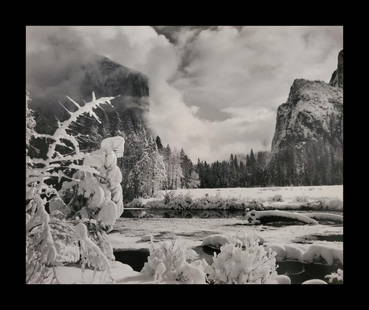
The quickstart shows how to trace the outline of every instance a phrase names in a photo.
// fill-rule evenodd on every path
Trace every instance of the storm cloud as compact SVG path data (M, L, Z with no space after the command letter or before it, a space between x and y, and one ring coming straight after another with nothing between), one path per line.
M178 148L183 147L193 160L202 159L210 161L225 159L232 153L247 153L252 147L255 151L269 149L275 126L276 108L286 101L292 81L297 78L328 81L337 64L337 55L343 44L342 27L247 27L217 26L211 27L165 26L111 26L35 27L27 27L27 85L47 98L54 88L73 96L74 81L68 78L78 64L82 64L96 55L104 55L125 66L148 75L150 90L150 111L148 116L152 129L161 137L162 141Z

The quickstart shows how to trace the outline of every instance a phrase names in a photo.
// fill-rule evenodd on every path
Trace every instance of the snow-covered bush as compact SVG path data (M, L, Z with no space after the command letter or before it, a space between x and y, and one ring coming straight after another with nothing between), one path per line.
M77 171L70 182L64 182L60 192L63 197L68 196L70 204L73 210L72 216L89 219L97 219L106 230L111 230L116 220L123 212L123 197L121 185L122 177L121 172L117 164L117 158L123 156L124 146L124 139L121 137L111 137L103 140L100 149L85 156L83 164L88 167L96 169L98 173L98 177L91 172L87 171Z
M342 211L343 209L343 201L340 199L323 199L321 202L322 208L328 210L333 210Z
M141 272L146 275L151 276L158 282L182 282L188 284L206 284L206 275L204 270L208 264L203 260L199 260L197 255L192 249L187 249L179 241L164 241L156 244L152 242L150 248L150 255Z
M343 265L343 250L332 246L325 245L313 244L308 249L304 254L302 258L304 262L313 263L321 263L325 264L330 265L336 264Z
M329 282L329 283L336 284L342 284L343 282L343 270L338 268L337 271L338 272L333 272L330 274L325 276L325 278L327 278Z
M301 204L299 208L303 207L304 209L313 210L323 210L342 211L343 209L343 202L341 199L335 198L328 198L310 199L306 196L298 196L293 200L296 202Z
M173 192L169 192L165 194L163 201L150 201L146 203L145 207L153 209L164 209L187 210L246 210L247 208L260 210L263 209L262 203L254 201L246 201L234 198L208 197L194 199L187 195L176 195L170 194Z
M282 196L283 195L277 194L270 198L270 201L275 202L281 202L283 201Z
M304 254L303 250L296 245L292 244L284 244L269 243L265 245L267 246L265 247L272 249L275 253L276 251L276 261L278 262L286 260L302 261L303 254Z
M306 196L296 196L295 201L298 202L303 203L307 203L308 201L308 197Z
M170 191L166 191L164 195L163 203L166 204L168 204L174 196L174 193Z
M210 283L219 284L262 284L275 283L277 274L276 271L276 263L275 254L271 249L267 249L263 246L259 244L259 240L253 235L245 235L234 238L242 242L228 243L222 246L218 255L214 254L214 258L213 262L206 270Z
M126 208L144 208L144 206L142 200L143 199L137 198L134 199L130 202L126 204Z
M219 249L224 245L230 243L237 243L238 241L234 236L218 234L216 235L211 235L205 238L202 242L201 246L205 246L217 249Z
M50 219L49 215L46 211L44 205L44 200L41 199L39 195L36 195L29 203L27 207L30 212L26 218L26 283L35 283L52 282L56 280L55 275L55 269L50 267L55 267L56 263L57 253L56 247L51 233L50 224L49 226Z
M109 228L124 209L120 184L121 176L119 169L116 165L116 156L122 156L124 140L115 137L106 139L101 143L101 149L92 155L84 153L79 148L79 135L75 136L70 134L70 127L82 114L88 114L99 121L93 110L103 104L109 104L113 97L109 97L97 99L93 96L92 101L81 106L69 97L70 101L76 106L77 110L73 113L66 109L69 115L68 119L62 122L58 122L56 131L52 135L40 134L35 131L35 121L29 106L30 97L26 93L26 268L26 283L49 283L57 281L55 267L64 262L77 262L82 256L82 264L100 270L109 270L107 254L112 259L112 250L103 231ZM45 158L30 158L29 149L35 147L31 144L33 139L46 139L48 143L48 150ZM92 234L94 241L89 237L90 231L81 221L82 217L87 225L95 220L96 235ZM59 192L49 183L51 179L64 186ZM72 189L72 194L69 198L66 191L67 184L66 180L70 180L69 184ZM78 197L82 203L78 206L76 202ZM45 210L48 205L50 214Z
M87 229L86 225L81 222L76 225L74 229L75 233L75 238L80 242L81 260L82 272L86 266L91 268L97 271L104 271L111 279L109 260L99 247L89 238Z
M31 138L32 138L36 124L32 111L29 106L29 104L31 100L29 96L28 92L26 92L26 134L26 143L28 146ZM26 151L28 151L27 148Z

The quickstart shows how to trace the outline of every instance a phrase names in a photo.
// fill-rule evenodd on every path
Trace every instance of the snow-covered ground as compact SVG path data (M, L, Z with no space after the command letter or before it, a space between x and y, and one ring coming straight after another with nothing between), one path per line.
M302 258L304 253L308 253L313 258L314 251L307 251L313 246L322 246L324 254L329 249L334 252L343 250L343 242L318 240L309 237L313 235L326 236L343 235L343 227L339 225L292 225L277 227L262 225L254 226L245 224L244 220L237 218L212 218L208 219L194 218L189 219L183 218L148 218L144 219L128 218L122 218L117 221L114 231L108 235L114 250L120 250L149 248L151 235L154 241L175 240L180 240L185 247L192 248L199 247L207 237L218 234L233 236L245 233L254 233L263 239L264 243L277 251L280 255L284 256L296 253ZM97 272L95 276L91 270L86 270L82 279L81 268L69 266L67 267L57 267L58 280L62 283L113 283L105 273ZM154 279L133 270L130 266L117 262L112 262L111 274L115 284L144 284L155 283ZM307 243L300 242L306 239Z
M143 219L131 218L120 218L117 222L114 229L109 235L110 242L115 250L148 249L150 245L151 235L154 241L178 240L187 248L199 248L205 239L214 235L236 236L244 233L255 234L261 238L266 245L277 251L282 260L288 257L297 257L301 261L307 254L312 259L321 252L329 259L330 253L342 256L343 246L343 241L325 241L323 237L343 236L343 225L290 225L278 227L266 225L245 225L245 221L240 218L211 218L207 219L195 218L147 218ZM89 270L85 270L83 278L80 267L65 266L57 268L58 280L62 283L113 283L107 274L99 272L95 274ZM117 262L112 262L111 274L115 284L142 284L155 283L154 279L143 275L133 270L130 266ZM323 238L313 238L318 236Z
M305 198L310 200L317 199L338 199L343 200L343 185L333 185L331 186L302 186L280 187L270 187L248 188L228 188L206 189L181 189L165 191L160 191L158 194L158 198L163 198L166 192L172 192L176 195L190 195L193 199L205 197L207 195L211 197L229 198L266 201L277 195L281 195L283 201L288 201Z
M342 262L343 241L342 243L343 229L342 223L327 225L320 223L312 225L285 225L281 226L263 225L249 225L243 217L217 218L118 218L113 230L108 236L114 250L148 249L152 236L154 242L168 240L180 240L186 248L199 248L207 237L214 235L236 236L245 233L258 235L264 243L277 251L282 260L289 257L298 258L299 261L319 259L319 255L330 261L337 256ZM179 190L173 191L175 195L184 195L189 194L193 199L207 197L216 197L263 201L263 202L280 204L282 210L283 205L324 199L343 201L343 186L314 186L310 187L285 187L251 188L203 189ZM130 266L117 262L112 262L112 276L115 283L155 283L153 279L147 277L133 270ZM84 280L81 279L81 270L76 267L57 267L59 280L63 283L94 283L101 282L101 277L107 276L99 273L94 277L93 272L86 270ZM312 213L318 221L322 218L322 212L318 213ZM154 199L163 199L164 190ZM281 201L273 201L273 197L281 195ZM333 216L337 217L342 212L336 212Z

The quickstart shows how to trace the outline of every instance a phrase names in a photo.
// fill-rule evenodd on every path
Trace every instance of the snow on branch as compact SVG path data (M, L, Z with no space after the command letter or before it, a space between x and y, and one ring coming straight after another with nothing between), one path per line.
M73 144L76 153L79 153L79 145L77 139L69 134L68 134L66 130L69 129L70 125L74 122L76 122L79 117L84 114L90 115L100 122L98 117L93 110L103 104L107 104L111 105L111 101L115 97L104 97L96 99L94 92L92 94L92 101L87 103L83 106L81 106L71 98L67 96L68 99L78 107L78 110L69 114L71 114L70 118L63 122L58 122L58 127L53 136L53 139L55 139L54 143L50 144L47 156L50 160L55 154L55 149L58 144L66 144L60 140L64 139L69 141Z
M91 101L82 106L69 97L67 98L77 107L77 111L72 112L68 111L70 118L62 122L58 121L58 127L53 135L40 134L35 131L36 124L31 110L28 105L31 98L26 94L26 228L27 235L26 258L27 283L43 283L57 281L55 269L58 263L57 259L69 256L72 248L72 257L80 257L76 254L79 250L83 258L82 270L86 264L95 269L104 270L110 275L109 261L112 255L112 251L104 236L104 226L112 226L117 218L123 211L123 198L120 184L121 180L120 170L117 166L116 152L118 156L123 155L124 147L124 139L120 137L116 138L110 138L98 152L103 166L90 165L91 161L85 160L89 153L82 153L79 148L79 144L76 137L67 132L72 124L83 114L87 114L100 121L93 110L103 104L111 104L112 97L104 97L97 100L93 92ZM39 138L52 140L48 150L46 159L38 158L31 158L28 153L31 138ZM62 189L69 186L74 194L80 191L84 195L80 201L79 209L73 209L72 204L75 197L65 197L62 190L58 191L51 185L44 182L51 178L57 178L59 183L63 183ZM75 241L65 242L72 236L64 231L67 226L72 231L77 230L77 238L81 244L80 249ZM56 149L58 145L74 151L62 155ZM50 226L50 216L55 222L58 218L62 225ZM89 230L81 222L81 217L85 213L84 222L89 223ZM80 185L84 182L87 187L84 192ZM50 214L45 209L48 202ZM69 200L68 206L62 199ZM74 226L73 220L77 220L77 226ZM62 182L68 179L72 182ZM69 146L68 140L74 147ZM92 240L88 234L92 234Z

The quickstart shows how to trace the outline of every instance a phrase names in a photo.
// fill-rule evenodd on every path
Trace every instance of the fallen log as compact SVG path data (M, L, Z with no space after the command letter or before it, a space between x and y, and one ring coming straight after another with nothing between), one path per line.
M305 215L318 221L322 220L323 221L328 221L340 223L343 223L343 216L341 215L326 213L306 213Z
M245 218L249 223L254 224L262 224L270 222L285 221L296 221L301 222L307 224L318 224L318 221L317 221L311 217L299 213L283 211L276 210L264 211L260 211L252 210L247 213Z

